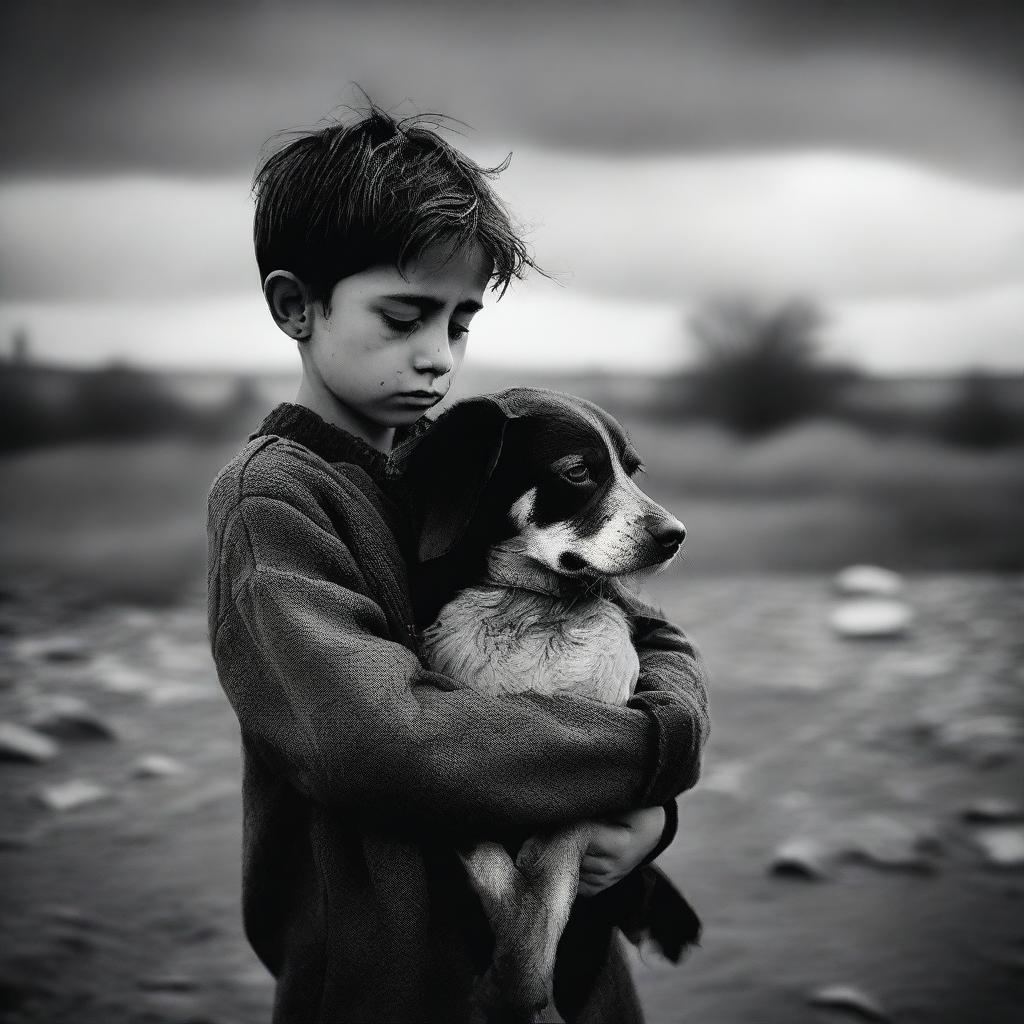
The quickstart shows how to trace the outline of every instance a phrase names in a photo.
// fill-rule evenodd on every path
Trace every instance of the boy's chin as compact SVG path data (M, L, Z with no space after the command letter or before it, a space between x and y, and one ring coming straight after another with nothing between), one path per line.
M412 424L422 418L433 406L425 406L425 407L391 410L383 417L376 417L381 426L395 427Z

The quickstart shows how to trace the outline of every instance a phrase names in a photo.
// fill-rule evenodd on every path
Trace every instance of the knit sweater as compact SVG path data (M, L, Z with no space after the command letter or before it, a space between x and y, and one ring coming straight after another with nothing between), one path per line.
M346 1022L466 1021L473 979L488 963L491 936L453 850L455 842L615 814L625 809L666 804L696 781L707 724L705 681L696 651L675 628L653 617L635 624L641 671L637 694L622 708L580 698L523 694L494 698L426 668L420 659L406 571L414 540L385 455L300 406L280 405L218 476L209 495L209 630L219 679L240 723L243 763L243 917L248 940L276 980L274 1024L340 1024ZM605 914L598 929L603 895L577 902L580 957L572 957L572 926L560 946L555 1000L583 1020L628 1020L628 972L620 996L601 994L604 1007L587 1009L604 977L624 975ZM620 884L605 891L613 908Z

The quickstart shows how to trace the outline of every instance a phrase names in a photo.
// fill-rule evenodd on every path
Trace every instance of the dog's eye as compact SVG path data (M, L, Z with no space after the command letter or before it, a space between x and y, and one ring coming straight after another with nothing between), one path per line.
M590 480L590 473L586 465L582 463L576 463L561 470L561 474L564 478L573 483L584 483Z

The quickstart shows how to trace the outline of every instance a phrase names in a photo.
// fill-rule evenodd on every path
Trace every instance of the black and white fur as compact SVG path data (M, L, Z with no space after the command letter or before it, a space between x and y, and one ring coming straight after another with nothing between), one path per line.
M640 671L617 578L667 566L679 550L686 533L681 523L643 492L633 480L641 460L619 423L596 405L570 396L532 389L518 389L461 403L441 417L409 458L405 478L422 505L420 621L433 621L422 636L429 666L486 693L571 692L614 704L624 704L632 694ZM592 835L585 822L528 838L514 859L502 844L487 840L459 853L496 936L495 951L482 1012L484 1019L531 1020L548 1003L557 946L577 892L581 857Z

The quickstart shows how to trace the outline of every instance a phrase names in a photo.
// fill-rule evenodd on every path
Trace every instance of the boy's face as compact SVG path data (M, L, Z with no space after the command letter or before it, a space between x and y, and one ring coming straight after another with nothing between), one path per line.
M432 247L402 273L395 267L378 266L341 279L333 289L328 313L316 304L308 340L300 346L305 376L318 390L325 389L342 408L368 426L387 429L411 424L445 396L463 361L470 322L482 305L482 296L491 276L491 263L476 245L452 254L449 247Z

